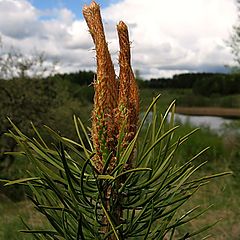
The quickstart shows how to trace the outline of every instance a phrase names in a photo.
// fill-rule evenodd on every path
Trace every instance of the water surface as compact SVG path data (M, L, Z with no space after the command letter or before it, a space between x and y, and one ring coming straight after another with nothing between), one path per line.
M226 123L227 124L228 124L232 122L234 120L225 118L212 116L197 116L178 114L176 112L175 117L176 121L178 121L184 124L185 123L189 123L197 127L208 127L212 130L218 131L222 129Z

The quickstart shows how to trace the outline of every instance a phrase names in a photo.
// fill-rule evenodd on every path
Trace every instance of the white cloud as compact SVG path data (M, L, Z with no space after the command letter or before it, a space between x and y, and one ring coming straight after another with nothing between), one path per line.
M46 10L46 12L40 11L32 6L27 0L0 0L0 36L2 36L4 46L9 50L12 46L28 54L34 51L44 52L50 60L59 60L60 67L58 68L62 71L76 71L80 69L93 69L95 62L93 56L88 50L92 47L92 41L87 29L87 26L83 20L77 20L73 13L68 9L64 8L60 9L56 9Z
M29 36L34 35L38 27L37 16L37 11L28 2L23 0L21 1L14 0L10 0L6 1L2 0L1 2L0 0L0 30L2 34L15 38L21 38L19 39Z
M230 62L232 58L229 50L226 46L225 40L227 40L234 24L236 20L237 12L236 6L233 0L167 0L153 0L149 1L141 0L124 0L104 10L104 19L110 22L117 23L120 19L124 19L126 23L136 26L130 29L130 35L133 42L133 62L136 68L146 68L142 71L151 76L152 68L159 69L169 69L169 74L185 67L184 71L194 69L199 70L200 65L210 65L212 70L214 65L218 67ZM148 74L145 69L149 69Z
M128 23L132 45L133 66L140 71L144 77L168 76L177 73L192 71L204 71L218 69L232 61L230 51L226 46L225 40L227 40L234 24L237 19L237 12L235 0L153 0L149 1L143 0L124 0L111 5L107 8L102 9L103 19L110 50L113 55L113 60L116 65L118 61L118 43L116 29L116 25L121 19ZM65 8L48 10L44 12L37 9L26 0L0 0L0 33L3 37L4 44L15 46L28 53L33 49L46 52L47 56L52 59L58 58L61 64L61 71L71 71L81 69L94 69L95 63L95 54L92 50L93 44L84 21L77 18L70 10Z

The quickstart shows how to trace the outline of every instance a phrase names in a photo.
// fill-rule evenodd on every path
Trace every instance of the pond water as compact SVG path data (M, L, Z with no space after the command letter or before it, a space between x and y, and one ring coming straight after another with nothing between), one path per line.
M202 116L186 115L175 113L175 119L176 123L179 123L184 124L188 123L195 127L206 127L213 131L214 131L221 135L222 134L224 133L224 130L226 130L224 126L231 123L236 120L221 117L211 116ZM152 117L152 112L150 112L146 120L146 123L149 123L151 121Z
M225 125L230 123L235 120L220 117L210 116L197 116L189 115L177 114L176 112L175 117L176 121L177 121L183 124L188 123L189 123L194 126L199 127L208 127L208 128L217 132L221 133Z

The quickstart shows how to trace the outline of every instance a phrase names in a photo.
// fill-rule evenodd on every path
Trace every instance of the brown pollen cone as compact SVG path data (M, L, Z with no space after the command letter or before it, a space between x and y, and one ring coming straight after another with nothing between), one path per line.
M97 62L97 78L94 83L95 92L94 101L94 107L92 115L92 137L94 146L96 150L95 160L95 166L101 173L106 159L111 152L114 154L116 142L116 129L114 125L114 110L117 106L118 92L118 85L117 81L115 77L115 73L113 65L105 37L103 25L100 13L100 6L93 1L90 5L83 8L83 14L89 28L93 41L95 45Z
M94 82L95 93L94 100L94 106L92 116L92 137L93 143L96 153L93 159L96 168L100 174L111 174L115 167L118 160L116 153L120 141L121 150L124 150L136 134L138 122L139 108L139 102L138 89L134 75L131 66L130 45L127 27L125 23L121 22L117 25L117 29L119 37L120 50L119 57L120 72L119 77L119 85L116 79L113 65L105 37L100 11L99 5L93 1L90 5L83 8L83 13L93 40L95 45L97 62L97 78ZM125 178L121 177L114 184L114 188L111 182L104 185L102 191L104 196L103 200L105 208L110 214L113 202L116 206L113 215L117 226L121 223L123 215L122 207L122 195L118 196L118 191ZM103 214L102 221L103 225L100 230L103 234L112 230L108 220L107 216ZM110 157L110 161L105 173L103 170L108 157ZM131 165L131 158L130 158L125 169ZM117 239L112 234L108 239Z
M137 84L131 66L131 61L130 46L128 30L127 25L121 21L117 26L117 30L118 32L120 49L119 58L120 71L119 78L119 91L118 110L117 119L119 127L119 132L124 132L124 137L122 143L122 148L124 149L134 137L136 133L138 124L139 106L139 96Z

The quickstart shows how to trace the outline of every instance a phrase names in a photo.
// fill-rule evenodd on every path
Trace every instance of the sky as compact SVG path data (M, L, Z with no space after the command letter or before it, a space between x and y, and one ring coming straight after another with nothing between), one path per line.
M190 72L222 72L226 71L225 65L233 65L231 50L226 43L232 31L232 27L237 21L237 8L235 0L105 0L98 0L100 5L108 44L117 73L118 71L118 55L119 49L116 30L116 25L121 19L128 25L130 34L133 68L139 72L142 78L147 79L161 77L170 77L175 74ZM91 0L0 0L0 34L4 48L10 50L12 46L25 54L31 54L35 52L44 52L48 61L58 61L57 72L72 72L80 70L96 70L96 61L93 43L82 15L82 7L86 4L90 4Z

